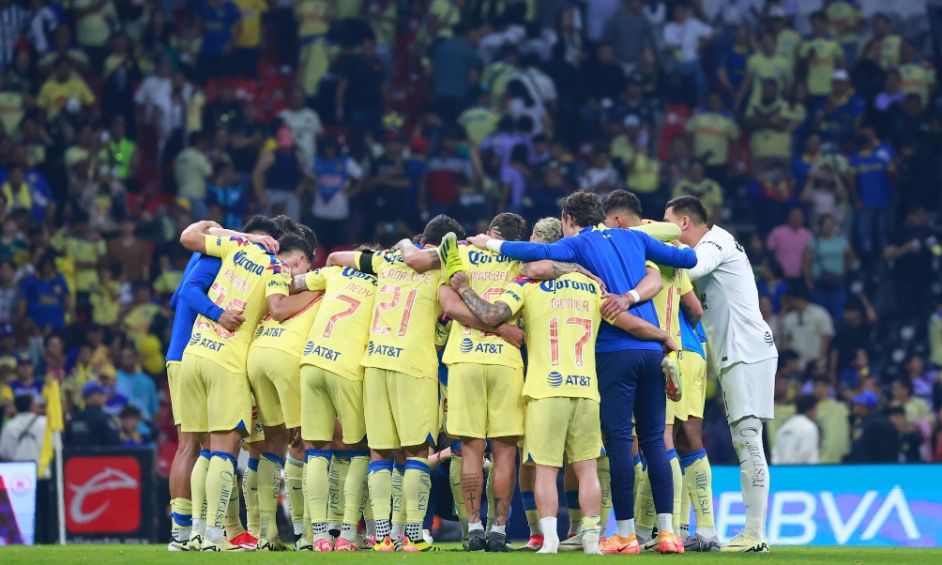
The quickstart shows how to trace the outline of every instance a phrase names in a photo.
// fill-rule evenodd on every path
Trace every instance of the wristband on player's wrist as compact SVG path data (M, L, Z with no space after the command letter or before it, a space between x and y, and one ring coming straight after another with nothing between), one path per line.
M635 289L631 289L625 294L632 298L632 304L635 304L641 301L641 298L639 293Z
M486 243L486 248L491 251L496 253L500 252L503 241L498 239L489 239Z

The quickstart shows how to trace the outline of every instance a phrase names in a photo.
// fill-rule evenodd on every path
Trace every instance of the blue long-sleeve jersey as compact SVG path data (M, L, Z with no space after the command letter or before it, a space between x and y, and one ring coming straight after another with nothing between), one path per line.
M175 310L170 341L166 356L166 361L180 361L191 335L193 325L199 313L217 322L224 310L213 303L206 294L220 270L221 262L218 258L195 253L191 257L185 269L180 284L170 300L170 306Z
M609 229L601 227L584 228L578 235L564 238L551 244L520 242L503 242L500 252L516 260L533 261L546 259L578 263L602 279L609 293L622 294L634 288L646 274L645 260L650 260L658 264L681 268L691 268L697 264L696 254L691 248L680 249L660 242L640 231L623 229ZM597 352L611 352L635 349L652 350L661 350L660 343L641 340L607 323L603 323L600 329L596 347ZM631 307L630 312L658 327L658 319L653 304L647 301Z

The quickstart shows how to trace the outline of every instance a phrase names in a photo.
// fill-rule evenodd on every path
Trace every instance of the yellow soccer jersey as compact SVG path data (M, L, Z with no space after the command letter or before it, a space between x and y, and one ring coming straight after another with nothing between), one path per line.
M308 289L325 291L322 304L306 338L300 365L312 365L357 382L363 379L362 357L367 345L377 283L376 277L351 268L327 267L305 274L305 282Z
M447 365L454 363L470 363L490 365L501 365L516 368L523 367L520 350L508 344L497 335L466 327L458 323L452 323L450 332L442 361ZM468 244L457 247L468 273L471 288L480 296L486 300L492 302L503 294L508 285L519 275L519 262L504 255L487 250L480 250Z
M217 305L225 310L241 310L245 321L237 332L230 332L215 322L201 315L197 318L185 353L208 359L237 374L245 373L247 354L258 323L267 310L266 297L274 295L288 295L291 280L287 267L261 246L237 237L206 236L206 254L222 258L221 268L208 293L208 297Z
M435 345L436 323L442 311L437 297L441 276L440 269L419 274L406 265L399 251L386 251L373 254L366 266L361 253L355 255L356 264L363 266L377 276L378 287L371 320L370 337L362 362L363 366L393 371L416 377L437 378L438 360Z
M302 351L310 329L322 303L322 295L317 294L305 307L290 318L282 322L273 319L267 314L262 318L256 329L251 348L267 348L276 349L295 357L300 360Z
M526 336L528 363L523 395L532 399L555 397L586 398L599 401L595 359L595 346L601 319L601 292L596 282L578 273L571 273L550 281L538 281L519 276L498 300L508 305L514 314L523 311L523 319L527 329Z

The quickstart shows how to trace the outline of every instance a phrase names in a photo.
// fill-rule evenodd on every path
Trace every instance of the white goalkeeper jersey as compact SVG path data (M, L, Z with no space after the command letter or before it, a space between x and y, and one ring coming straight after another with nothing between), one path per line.
M698 262L695 267L687 270L687 274L693 283L704 309L703 323L710 338L711 356L715 367L720 370L736 363L753 363L778 357L771 330L762 317L759 308L758 292L750 262L743 248L730 233L715 224L695 247Z

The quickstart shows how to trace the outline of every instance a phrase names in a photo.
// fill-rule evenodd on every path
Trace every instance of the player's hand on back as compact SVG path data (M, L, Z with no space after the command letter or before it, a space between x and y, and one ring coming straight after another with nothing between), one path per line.
M462 271L458 271L451 276L450 283L451 288L460 294L462 290L469 288L469 280L466 272Z
M662 344L665 354L668 354L674 352L679 352L679 348L676 343L671 336L667 336L666 340Z
M271 236L258 234L249 234L245 237L250 241L259 244L266 248L270 253L277 253L279 250L279 244L277 240Z
M470 236L466 239L469 243L481 249L487 249L487 243L491 238L484 234L477 234L479 235Z
M603 293L603 298L604 300L601 311L604 318L609 319L613 319L620 313L627 310L632 305L633 301L630 295L623 295L607 293Z
M237 331L245 321L245 319L241 311L231 310L225 310L217 322L227 330L233 332Z
M524 342L525 332L520 328L513 324L503 323L498 327L496 332L503 340L517 348L521 348Z

